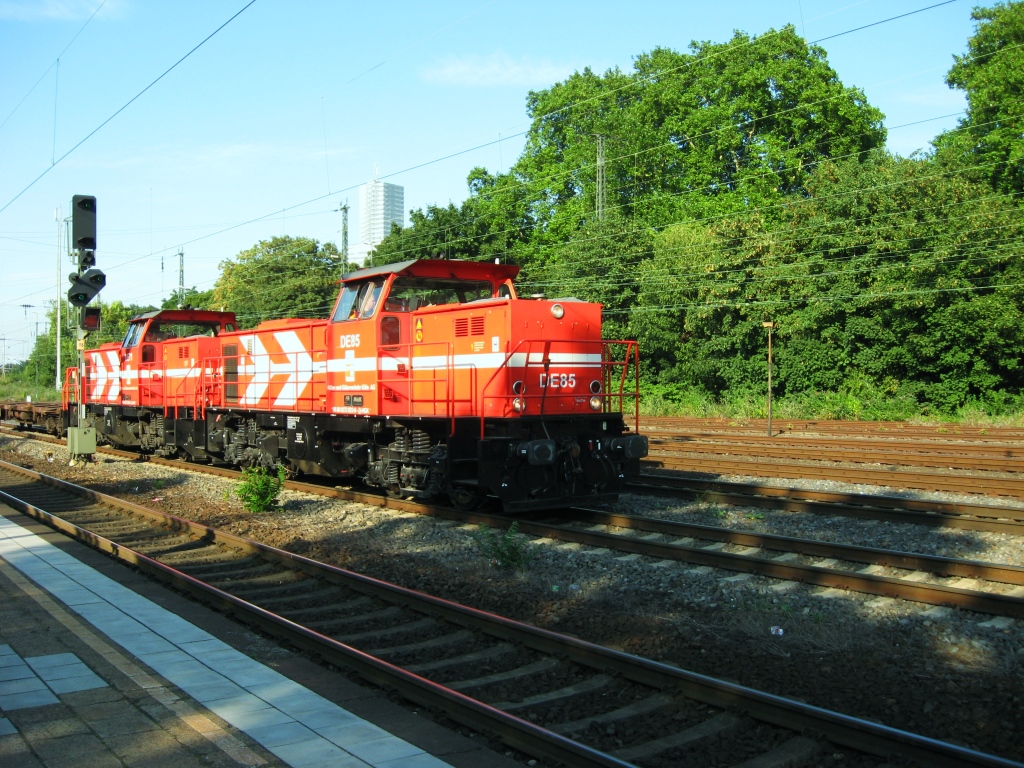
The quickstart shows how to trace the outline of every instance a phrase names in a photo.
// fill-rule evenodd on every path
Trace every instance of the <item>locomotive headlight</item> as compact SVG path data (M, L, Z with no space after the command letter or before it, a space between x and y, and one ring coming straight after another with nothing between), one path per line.
M517 395L522 395L525 391L525 385L522 380L518 380L513 383L512 388L512 392Z
M526 404L524 399L516 397L513 401L512 406L514 411L518 413L523 413L526 408Z
M590 384L590 390L593 394L597 394L601 392L602 385L599 380L593 380Z
M551 308L551 313L555 319L561 319L564 315L564 307L560 304L555 303Z
M600 411L602 407L602 397L594 395L596 396L591 397L589 401L589 405L591 409L596 411Z

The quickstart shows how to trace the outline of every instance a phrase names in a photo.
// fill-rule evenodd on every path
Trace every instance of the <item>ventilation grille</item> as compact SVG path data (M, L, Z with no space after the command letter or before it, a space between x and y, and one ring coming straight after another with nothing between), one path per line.
M237 344L223 345L224 366L223 364L224 376L226 382L238 382L238 371Z
M182 346L178 348L178 359L188 359L188 346Z
M238 382L238 348L237 344L225 344L222 348L222 353L224 357L224 364L223 366L225 382ZM224 394L226 403L238 403L238 383L225 383Z
M467 318L459 318L455 320L455 337L479 336L483 336L485 332L485 318L482 316Z

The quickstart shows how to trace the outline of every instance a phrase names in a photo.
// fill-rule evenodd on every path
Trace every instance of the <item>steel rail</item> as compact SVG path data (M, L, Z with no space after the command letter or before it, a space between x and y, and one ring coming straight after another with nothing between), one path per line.
M717 541L741 546L752 547L903 569L928 572L934 575L978 579L1012 585L1024 585L1024 567L988 562L829 542L687 523L641 516L625 515L583 508L573 508L565 512L575 521L656 533L669 536Z
M685 459L689 454L709 454L790 460L825 461L984 471L1017 472L1024 471L1024 454L1018 457L998 455L971 455L967 452L926 452L918 450L881 450L879 446L836 446L817 441L815 445L787 445L777 441L773 444L749 443L737 440L721 441L710 439L683 441L660 438L648 431L652 457L665 457ZM800 441L806 438L793 438Z
M823 479L843 482L947 492L976 494L989 493L1024 499L1024 478L1008 478L973 475L962 475L922 470L911 471L882 467L870 469L756 460L741 460L718 457L648 458L640 461L643 470L660 469L680 471L770 477L805 478Z
M558 760L573 766L607 766L611 768L631 768L632 764L598 751L440 685L278 615L206 583L150 557L76 525L1 490L0 501L53 528L223 610L333 664L352 669L375 684L393 687L418 704L439 708L459 723L481 730L497 732L505 743L530 753ZM178 531L187 532L209 543L220 543L320 577L329 575L344 583L358 582L362 589L392 602L416 601L430 605L432 613L459 613L462 606L321 563L168 514L156 511L0 461L0 468L23 475L106 506L111 506Z
M742 573L748 573L786 581L795 581L818 586L842 589L889 597L896 597L933 605L949 605L968 610L1024 618L1024 598L942 585L924 584L894 577L849 571L822 566L780 562L770 558L732 553L681 544L657 542L595 531L583 531L559 525L520 521L517 529L521 533L664 559L670 559ZM492 520L511 522L511 518L488 516Z
M952 439L947 436L938 436L928 439L881 435L862 435L789 433L769 437L763 434L723 432L666 430L645 424L644 433L652 439L685 445L710 443L723 445L776 446L813 446L890 449L896 453L919 452L941 455L968 455L1024 458L1024 440L1012 441L1005 440L980 442L968 437Z
M894 496L833 492L764 484L706 480L658 474L646 474L628 484L629 491L652 495L668 495L695 500L817 514L842 515L873 520L1024 535L1024 509L989 505L910 499Z
M504 618L328 565L158 511L152 510L1 461L0 467L101 504L117 507L175 530L191 532L199 538L257 554L305 573L352 584L393 602L404 603L498 637L513 638L534 649L568 655L573 661L660 689L671 688L688 697L721 708L739 708L757 719L797 731L810 730L839 745L882 756L900 754L932 766L982 766L996 768L1024 768L1024 764L705 676ZM334 664L354 670L371 681L395 687L414 702L443 708L455 720L474 727L498 732L507 743L532 754L542 749L543 755L574 765L631 766L626 762L594 750L439 685L252 604L20 500L0 490L0 499L26 514L223 609Z
M799 433L797 432L828 434L838 433L855 434L914 435L941 437L958 437L970 434L978 439L1024 439L1024 429L1017 427L982 427L948 423L932 425L923 425L901 422L775 419L774 423L773 435ZM743 431L765 433L767 428L766 419L729 419L686 417L646 417L643 422L645 427L651 425L668 429L686 430L699 429L710 429L733 432Z

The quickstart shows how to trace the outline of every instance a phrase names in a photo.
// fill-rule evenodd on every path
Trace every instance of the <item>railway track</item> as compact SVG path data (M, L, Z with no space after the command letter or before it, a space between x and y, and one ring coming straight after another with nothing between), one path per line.
M535 520L478 512L469 512L381 496L373 493L288 480L286 486L292 490L382 506L462 522L504 528L517 521L520 532L538 537L540 541L561 542L685 563L780 580L783 585L801 583L1013 617L1024 617L1024 568L750 532L577 508L561 510L557 519ZM829 514L852 514L864 518L1024 534L1024 509L918 502L903 499L803 492L799 489L755 488L760 491L785 491L828 499L816 501L776 495L756 495L724 492L707 486L724 486L658 476L656 485L643 487L649 492L664 493L667 489L681 495L736 504L768 506ZM153 458L159 464L235 479L238 471ZM104 448L104 452L137 459L137 454ZM878 506L864 506L865 500ZM914 505L929 511L915 511Z
M722 456L661 454L641 461L642 471L665 470L721 475L726 474L748 476L799 479L818 479L859 484L967 494L984 494L1024 499L1024 476L964 475L934 470L885 466L875 467L855 467L813 462L775 461L757 458L741 459Z
M662 432L647 432L652 456L676 457L686 453L747 456L785 460L804 460L893 465L985 471L1019 472L1024 469L1024 446L999 443L988 445L978 445L971 443L877 440L858 438L759 437L727 435L672 435Z
M831 435L872 435L894 437L921 437L984 440L1024 440L1024 428L1012 427L971 426L951 423L930 425L914 424L903 422L774 419L772 435L812 434ZM684 431L709 431L767 435L767 421L763 419L735 419L676 417L645 417L642 424L645 429L662 429Z
M757 483L714 481L662 473L642 475L628 486L632 492L741 506L749 506L796 512L807 512L829 516L840 515L864 519L1020 535L1024 535L1024 508L907 498L898 496L822 491Z
M505 743L527 753L576 766L630 766L684 759L704 764L703 756L731 765L808 765L837 745L860 754L858 765L883 765L895 754L924 766L1016 766L1020 764L625 654L378 581L0 462L0 499L21 511L223 609L331 663L353 670L375 683L399 689L409 700L444 711L457 722L498 735Z

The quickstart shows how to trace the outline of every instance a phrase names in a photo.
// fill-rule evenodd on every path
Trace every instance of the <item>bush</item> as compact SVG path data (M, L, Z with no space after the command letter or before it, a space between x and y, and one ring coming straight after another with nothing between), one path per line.
M236 487L229 492L237 496L245 509L252 513L264 512L278 505L277 499L286 478L286 469L282 466L278 466L276 475L271 475L265 467L249 467L244 469L241 479Z
M486 556L494 566L507 570L523 571L536 556L536 552L528 549L527 536L518 533L518 522L513 522L508 531L500 532L491 529L485 525L481 525L480 530L474 533L473 537Z

